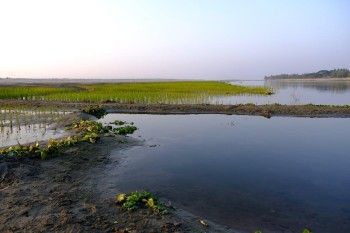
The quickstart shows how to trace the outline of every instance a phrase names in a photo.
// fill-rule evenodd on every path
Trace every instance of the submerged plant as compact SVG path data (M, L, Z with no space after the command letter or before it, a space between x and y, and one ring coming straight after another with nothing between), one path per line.
M145 191L141 192L136 191L126 194L123 193L116 195L116 203L120 205L124 208L128 210L134 210L142 208L148 208L152 210L157 213L161 213L163 214L167 212L166 208L161 204L155 196L150 193Z

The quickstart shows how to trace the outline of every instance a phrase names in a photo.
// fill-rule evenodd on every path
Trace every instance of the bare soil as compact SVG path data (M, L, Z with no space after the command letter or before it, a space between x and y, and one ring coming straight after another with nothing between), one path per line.
M135 113L158 114L224 114L247 115L259 115L267 117L278 116L316 117L350 117L350 105L332 106L334 105L315 105L311 104L305 105L288 105L274 104L262 105L248 104L226 105L196 104L135 104L129 103L123 104L110 102L104 103L86 103L82 102L78 103L55 101L36 101L14 100L0 100L0 104L3 108L16 106L19 107L53 107L62 109L73 110L80 109L89 105L99 105L106 108L111 113Z

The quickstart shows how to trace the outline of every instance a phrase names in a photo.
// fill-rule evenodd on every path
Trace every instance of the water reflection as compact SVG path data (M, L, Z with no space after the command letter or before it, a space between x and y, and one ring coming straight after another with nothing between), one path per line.
M52 111L35 110L7 109L0 109L0 148L9 146L17 144L25 144L37 141L48 140L46 139L62 137L64 134L64 130L54 128L54 124L58 119L66 114L66 112Z
M265 86L269 86L277 90L289 88L296 88L311 89L315 89L319 91L338 93L350 92L350 81L332 81L328 80L320 81L294 81L290 80L282 81L276 80L272 80L270 81L265 81L264 84Z
M247 85L255 85L259 86L263 85L271 88L274 90L274 94L269 96L237 96L215 97L210 100L211 103L220 104L244 104L248 103L259 104L274 104L274 103L295 105L300 104L313 104L336 105L350 105L350 80L346 81L331 81L325 80L315 81L311 80L305 81L288 80L284 81L276 80L271 80L267 81L230 81L234 84Z
M128 191L144 189L154 192L174 202L179 206L197 215L245 232L253 232L257 229L261 229L265 232L301 232L304 227L309 227L315 232L350 232L350 163L349 150L350 124L349 119L319 119L278 117L267 119L261 117L214 115L143 115L109 114L102 121L109 122L117 119L135 122L139 129L134 136L145 139L145 145L135 147L122 151L118 149L112 151L111 161L116 161L103 169L104 175L97 188L103 191L107 197L119 191Z

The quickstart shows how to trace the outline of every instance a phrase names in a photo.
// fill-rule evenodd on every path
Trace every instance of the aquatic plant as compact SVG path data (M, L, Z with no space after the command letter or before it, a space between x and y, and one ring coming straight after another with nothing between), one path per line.
M136 191L126 194L123 193L116 195L115 200L116 198L116 203L120 205L124 208L128 210L135 210L141 208L149 208L153 210L154 212L159 213L166 213L166 209L158 200L155 196L150 193L145 191L141 192Z
M48 156L53 156L58 154L62 149L76 144L82 142L96 143L100 138L101 134L109 133L111 135L124 135L132 133L136 130L136 127L134 126L127 125L123 127L113 129L111 126L104 126L100 123L95 121L86 120L82 120L74 123L67 129L72 129L77 131L76 135L67 137L60 139L55 140L51 139L45 144L41 145L37 142L34 144L27 146L18 145L7 148L0 150L0 155L14 156L19 157L38 157L45 160Z
M312 231L310 230L311 229L305 228L302 233L312 233Z
M100 123L95 121L89 120L82 120L75 122L70 126L69 125L68 129L73 128L71 129L75 129L81 132L94 132L99 133L103 131L103 125Z
M110 122L110 124L119 125L123 125L127 123L124 121L119 120L114 120L116 121Z
M51 139L45 144L40 145L39 142L26 146L20 145L20 144L13 146L0 150L0 154L2 155L6 155L12 157L38 157L44 160L45 159L49 156L52 156L57 155L62 148L67 147L74 145L80 141L78 136L71 136L64 138L55 140Z
M122 135L133 134L137 129L138 128L132 125L126 125L126 126L114 128L113 131L114 132L119 135Z
M99 119L100 118L106 115L107 113L105 109L100 106L96 105L91 105L82 109L82 112L92 115Z

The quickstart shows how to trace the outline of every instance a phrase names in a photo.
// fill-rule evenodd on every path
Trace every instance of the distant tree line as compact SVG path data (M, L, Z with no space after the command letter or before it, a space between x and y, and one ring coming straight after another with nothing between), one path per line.
M347 69L334 69L332 70L321 70L317 72L300 74L281 74L277 75L265 76L265 80L284 79L299 79L318 78L341 78L350 77L350 71Z

